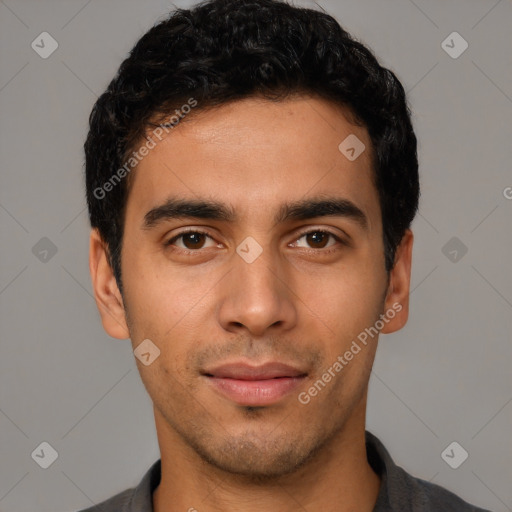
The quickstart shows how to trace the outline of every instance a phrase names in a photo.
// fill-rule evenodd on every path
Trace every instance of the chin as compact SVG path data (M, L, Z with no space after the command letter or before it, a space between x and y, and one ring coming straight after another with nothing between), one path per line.
M188 440L198 455L208 464L225 472L252 480L262 482L292 474L311 460L324 444L325 440L321 439L306 439L303 435L293 436L289 434L283 435L279 438L272 439L270 434L264 437L260 437L253 432L243 435L235 436L228 439L214 440L210 438L208 443Z

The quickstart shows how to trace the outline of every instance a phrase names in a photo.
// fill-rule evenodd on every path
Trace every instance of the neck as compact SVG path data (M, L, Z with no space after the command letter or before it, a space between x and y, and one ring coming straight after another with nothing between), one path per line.
M153 494L153 507L155 512L202 511L215 512L258 512L262 510L278 510L284 512L294 512L298 509L344 512L352 511L371 512L376 502L380 486L380 480L367 461L364 430L365 407L352 416L346 426L313 457L303 466L293 473L265 482L248 477L227 473L202 460L191 447L183 443L181 439L168 425L155 408L155 416L160 447L162 472L160 484Z

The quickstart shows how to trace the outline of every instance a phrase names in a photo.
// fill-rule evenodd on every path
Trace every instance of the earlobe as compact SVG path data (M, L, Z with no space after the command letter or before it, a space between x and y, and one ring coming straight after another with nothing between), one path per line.
M389 311L388 320L380 333L387 334L400 330L406 324L409 312L409 302L411 267L412 261L413 235L412 231L407 229L396 251L394 266L390 273L389 283L385 303L384 314Z
M106 332L112 337L120 339L125 339L129 338L129 331L127 326L125 310L121 294L108 259L107 248L97 229L93 229L90 236L89 265L95 299L102 321L103 326Z

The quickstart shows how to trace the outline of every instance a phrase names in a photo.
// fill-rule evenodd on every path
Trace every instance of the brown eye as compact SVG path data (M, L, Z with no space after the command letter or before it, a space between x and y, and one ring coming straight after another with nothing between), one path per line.
M183 239L183 243L187 249L197 249L201 248L204 244L205 239L205 235L198 233L188 233L182 236Z
M316 231L306 234L306 239L309 245L314 248L324 248L328 242L331 235L332 234L324 232Z
M213 241L210 236L205 233L198 231L188 231L190 232L185 232L178 235L169 240L166 245L170 246L174 246L180 249L193 251L202 249L209 240Z
M327 231L317 230L305 232L299 236L294 243L296 246L305 248L314 249L319 249L319 250L327 248L342 242L342 240L337 236Z

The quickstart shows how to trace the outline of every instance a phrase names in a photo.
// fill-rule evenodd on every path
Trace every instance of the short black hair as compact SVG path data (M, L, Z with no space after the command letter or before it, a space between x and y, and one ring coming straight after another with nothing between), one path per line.
M403 87L393 72L380 65L372 51L342 28L334 18L324 12L293 6L280 0L209 0L189 9L177 9L143 35L122 63L116 75L94 105L89 120L90 129L85 144L86 195L91 226L97 228L108 250L109 259L118 285L122 291L121 253L125 209L131 180L123 179L131 170L126 163L137 142L144 136L156 117L163 119L181 106L195 103L194 112L254 96L279 102L294 94L312 95L348 108L354 122L366 128L371 139L373 181L378 192L382 217L385 264L387 273L393 268L396 250L417 211L420 193L418 171L417 144Z

